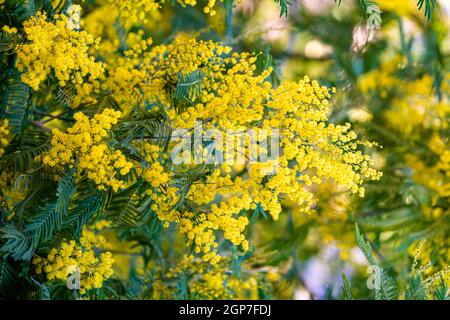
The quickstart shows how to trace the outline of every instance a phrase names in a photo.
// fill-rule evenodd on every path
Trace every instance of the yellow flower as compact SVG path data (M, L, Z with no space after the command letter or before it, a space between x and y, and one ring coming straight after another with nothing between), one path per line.
M9 138L10 132L7 119L2 119L4 120L0 120L0 157L4 154L5 150L4 150L9 144Z
M10 27L6 25L2 27L2 30L7 33L12 34L14 34L18 32L17 28L13 27Z
M176 166L163 160L157 146L146 144L142 147L148 166L142 169L142 175L150 184L148 194L154 202L152 208L165 226L175 224L202 259L216 265L220 260L217 250L219 232L230 242L246 251L250 246L245 236L245 230L249 222L245 213L260 207L277 220L282 212L281 199L287 199L298 205L298 212L310 212L316 201L311 187L333 179L344 190L364 196L363 181L380 179L381 173L373 168L373 160L357 149L361 146L370 144L358 141L349 124L341 125L328 124L330 108L329 99L333 90L322 86L306 77L298 82L285 82L275 89L266 79L272 69L256 74L256 57L248 53L235 53L230 47L210 41L201 41L181 36L171 43L150 48L148 42L143 42L137 47L126 52L124 58L119 58L105 83L105 88L110 90L125 112L129 112L129 106L144 106L147 101L159 101L169 117L172 126L178 128L194 128L197 120L203 123L203 132L209 128L240 131L251 129L256 133L258 142L264 141L275 128L279 130L281 155L278 159L265 162L248 163L245 176L234 175L227 164L217 164L212 172L202 180L191 184L187 191L177 185L174 176L197 169L194 165ZM189 97L187 107L181 110L175 107L173 101L173 88L180 78L194 72L201 74L201 89ZM186 201L199 210L191 210L178 204ZM241 154L248 154L250 146L247 140ZM222 147L225 154L237 147ZM171 153L175 144L170 144L167 153Z
M80 293L83 294L92 289L101 288L104 281L112 276L113 272L112 266L113 264L112 254L109 252L105 252L97 256L94 251L94 247L99 243L99 239L83 230L83 235L79 242L82 244L77 244L75 241L63 242L58 249L53 248L46 258L39 257L35 257L32 261L37 274L46 273L47 280L67 280L69 276L78 271L80 275Z
M228 299L245 298L245 291L251 289L256 289L258 285L255 281L253 277L244 277L236 278L232 273L226 272L229 261L224 260L222 264L209 265L205 264L200 260L192 255L184 255L177 264L164 273L164 277L170 279L175 279L187 273L195 275L188 280L188 284L191 296L195 298L210 299ZM156 285L152 285L153 289L153 299L173 299L176 293L173 289L167 286L163 281L156 279Z
M67 130L66 134L57 129L52 130L53 136L51 141L52 147L48 153L43 156L43 163L51 167L68 165L71 166L76 165L80 173L85 172L88 178L92 180L98 185L99 189L104 189L107 185L116 191L124 187L124 182L117 177L120 175L126 175L133 166L118 149L114 151L107 145L108 133L112 126L118 122L121 112L110 109L104 109L102 113L94 115L92 119L81 113L75 113L74 118L76 121L75 125Z
M85 31L73 30L74 22L64 15L54 15L54 22L47 21L47 17L45 13L38 12L37 14L24 22L23 27L27 43L19 46L17 50L17 67L22 73L22 81L37 91L41 83L53 72L60 86L63 87L71 85L75 88L76 92L74 104L77 105L82 102L92 102L90 95L99 89L99 79L103 77L104 67L103 63L94 61L96 60L88 54L89 47L97 44L99 40L95 39Z

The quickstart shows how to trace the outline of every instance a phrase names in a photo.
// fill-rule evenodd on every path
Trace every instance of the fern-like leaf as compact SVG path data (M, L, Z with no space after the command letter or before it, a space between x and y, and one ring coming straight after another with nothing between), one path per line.
M45 205L39 209L40 213L32 219L32 221L24 227L24 232L27 233L33 234L35 243L39 243L41 240L45 241L50 239L56 229L60 229L63 223L63 219L67 214L69 200L75 189L75 182L72 173L69 173L61 179L58 183L56 198L57 197L56 201Z
M45 241L51 238L54 232L57 227L62 225L62 212L57 210L55 203L49 203L39 207L39 214L33 218L29 224L25 226L25 232L33 235L36 245L41 240Z
M76 193L76 201L67 218L64 222L64 228L74 227L75 231L77 235L81 234L82 229L85 224L97 213L103 210L106 205L107 197L106 192L100 191L95 189L91 190L90 188L82 187L80 191Z
M15 15L19 21L23 21L26 20L31 17L36 15L36 14L39 10L40 5L39 2L41 1L33 0L24 0L20 1L16 1L18 2L14 11L13 10L13 15Z
M197 70L185 75L181 73L178 74L178 79L173 95L174 106L178 113L180 113L184 111L186 107L190 105L195 98L197 98L201 91L203 74L201 70Z
M14 140L9 147L11 151L4 155L2 159L3 164L2 168L17 172L25 172L32 168L35 161L35 158L41 155L47 150L49 146L47 142L49 138L48 133L39 129L27 128L22 136L20 140Z
M14 72L12 76L9 77L2 93L2 110L6 111L6 114L13 133L21 135L28 124L31 111L31 107L29 103L30 89L26 84L21 81L19 72Z
M58 87L57 90L55 97L55 100L60 103L66 106L70 106L71 105L76 94L75 88L73 87L68 86L64 87Z
M351 293L351 289L349 281L344 272L341 274L342 280L342 289L344 296L345 300L353 300L353 297Z
M45 185L31 191L29 195L24 199L15 205L13 209L15 213L14 218L17 219L21 219L23 214L27 208L35 208L44 200L51 196L52 189Z
M362 233L361 233L357 224L355 224L356 241L358 246L361 250L370 264L373 265L377 265L377 263L375 260L370 243L368 241L364 240Z
M67 215L70 197L72 196L75 191L75 180L73 172L69 172L58 182L57 193L56 210L60 212L63 217Z
M380 276L378 285L375 289L375 298L378 300L392 300L397 299L398 295L398 289L397 285L395 281L383 268L379 267L381 274L375 276ZM373 255L372 248L369 242L365 240L356 223L355 225L356 241L358 246L361 250L365 256L370 265L374 266L378 266L378 265Z
M172 129L169 124L168 116L162 111L162 108L147 110L139 108L135 108L127 118L115 127L114 131L118 141L121 141L118 146L123 148L125 152L137 160L140 160L140 155L135 153L137 152L131 145L131 141L137 139L141 140L145 139L149 139L164 149L167 147L171 137Z
M1 298L5 299L6 297L2 296L7 293L6 292L8 288L12 286L13 283L15 283L16 275L11 265L6 257L0 257L0 288L2 288L2 290L0 290L0 298Z
M26 234L16 229L14 225L10 224L0 228L0 238L5 242L0 249L0 251L5 252L7 256L11 256L15 260L25 260L27 261L31 259L35 250L35 245L33 236L29 234Z
M2 30L0 30L0 53L5 53L9 54L13 53L14 49L20 44L23 43L23 37L18 33L9 33Z
M419 10L422 10L423 6L424 8L424 16L426 17L427 21L430 21L432 16L432 13L434 9L437 4L436 0L418 0L418 1L417 5Z
M288 15L288 6L292 4L287 0L274 0L274 2L280 6L280 17L282 17L284 15L286 18Z
M106 213L119 224L131 226L136 226L148 216L151 212L150 208L151 202L150 198L146 197L139 198L142 191L140 188L141 184L139 181L137 183L117 193L112 196L106 208Z

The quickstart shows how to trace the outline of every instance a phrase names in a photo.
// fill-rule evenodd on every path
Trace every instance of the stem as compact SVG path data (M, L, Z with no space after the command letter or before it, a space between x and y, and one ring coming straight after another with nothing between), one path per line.
M226 11L226 35L227 39L231 39L233 36L232 22L233 18L233 14L234 0L225 0L224 3Z
M51 129L44 125L42 122L38 121L31 121L32 124L48 132L51 132Z
M55 119L57 119L69 122L73 122L73 119L65 117L63 117L64 114L68 112L69 111L64 111L59 114L55 115L48 113L35 110L34 111L35 113L43 116L51 118L45 120L41 122L43 123L47 123Z

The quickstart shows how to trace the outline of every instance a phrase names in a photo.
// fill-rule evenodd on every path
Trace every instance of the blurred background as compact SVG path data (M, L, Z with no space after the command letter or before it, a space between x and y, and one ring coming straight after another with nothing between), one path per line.
M375 146L364 151L375 159L375 167L384 173L379 181L367 183L365 197L351 196L331 183L322 184L316 191L318 201L314 213L307 216L286 200L283 204L284 213L275 224L260 207L250 215L251 223L247 231L253 251L242 257L231 246L223 245L230 253L230 264L219 266L213 273L200 263L184 258L187 251L184 239L171 227L162 235L162 223L154 220L148 225L115 233L103 226L94 231L106 237L115 262L115 278L107 284L108 297L185 299L190 298L221 298L222 275L227 274L228 284L238 293L232 298L269 299L354 299L393 298L414 299L446 297L450 280L450 142L449 118L450 114L450 0L288 0L229 0L217 1L214 15L205 14L202 9L208 1L199 0L197 6L183 6L179 2L161 9L144 11L141 17L113 6L116 0L79 1L83 8L81 26L91 34L102 39L94 54L107 62L143 39L151 37L154 44L168 43L182 33L201 39L221 41L239 51L256 53L259 71L272 66L274 70L268 80L276 85L282 80L300 80L305 74L326 86L336 88L329 122L342 124L350 122L361 140L374 142ZM191 288L198 296L188 292L188 277L184 270L190 270ZM5 193L8 202L15 195Z

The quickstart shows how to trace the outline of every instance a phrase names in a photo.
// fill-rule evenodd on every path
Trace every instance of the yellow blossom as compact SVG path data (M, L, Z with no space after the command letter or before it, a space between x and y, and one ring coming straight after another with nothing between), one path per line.
M7 119L2 119L4 120L0 120L0 157L4 154L5 150L4 150L9 144L9 138L10 132Z
M94 250L94 244L85 235L80 240L81 244L77 244L75 241L63 242L58 249L53 248L46 258L36 256L32 261L37 274L45 273L48 280L62 280L66 281L71 274L79 271L80 277L80 293L83 294L92 289L101 288L105 280L112 276L113 272L112 266L113 262L112 256L110 252L104 252L97 256ZM93 239L97 242L99 240Z
M103 189L108 186L115 191L124 187L124 182L117 177L122 176L127 174L134 165L127 160L120 150L113 150L107 145L108 133L113 125L117 123L121 113L110 109L105 109L102 113L94 115L94 117L90 119L82 113L75 113L74 118L76 121L75 125L67 130L67 134L57 129L52 130L53 136L51 141L52 147L48 153L43 156L43 163L51 167L60 166L72 166L76 165L80 173L86 172L88 178L92 180L98 185L99 189Z
M86 32L72 29L74 22L64 15L54 15L54 22L48 21L45 13L38 12L37 15L25 21L23 25L25 36L28 42L19 46L17 50L17 67L22 73L22 81L29 85L34 90L38 90L41 83L53 72L60 87L73 86L77 93L74 104L93 100L89 96L99 88L99 79L103 77L104 67L101 62L96 62L94 57L88 54L89 47L96 45L98 41Z

